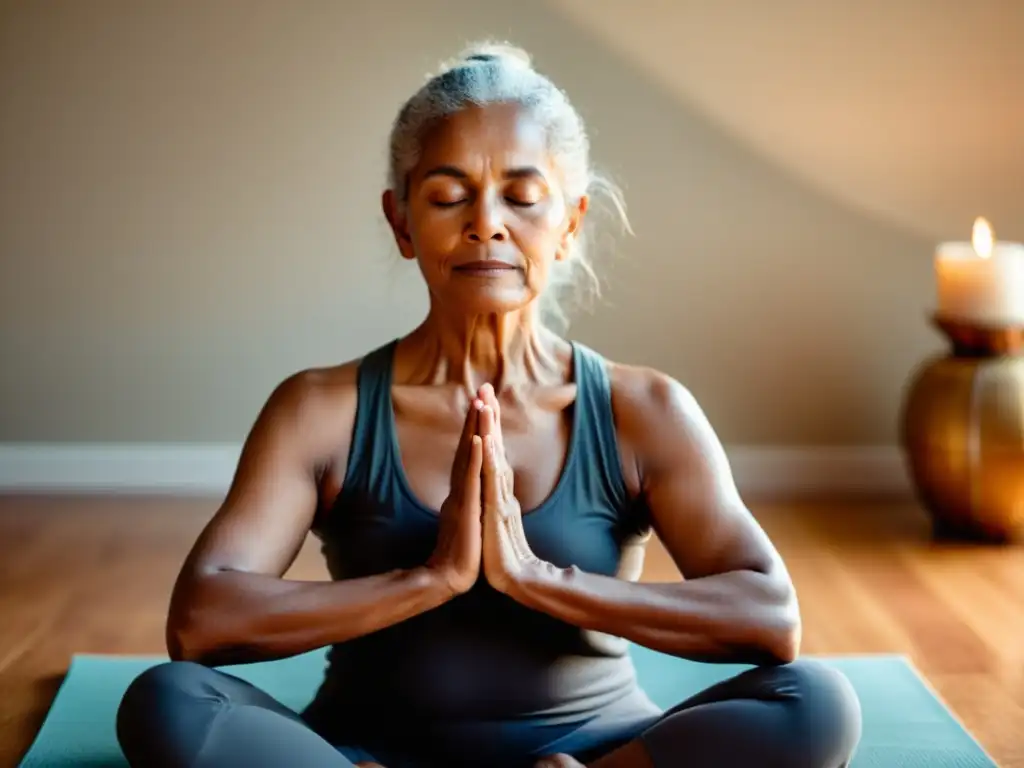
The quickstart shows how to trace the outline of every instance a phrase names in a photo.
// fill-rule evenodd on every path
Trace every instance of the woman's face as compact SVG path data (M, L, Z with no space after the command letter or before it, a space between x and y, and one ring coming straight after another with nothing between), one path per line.
M404 258L416 259L434 300L472 314L515 311L535 300L546 287L551 263L568 257L588 202L585 198L575 207L566 203L557 170L549 156L543 127L511 104L466 109L446 119L424 139L420 161L410 175L408 200L404 217L399 216L392 193L386 193L384 205Z

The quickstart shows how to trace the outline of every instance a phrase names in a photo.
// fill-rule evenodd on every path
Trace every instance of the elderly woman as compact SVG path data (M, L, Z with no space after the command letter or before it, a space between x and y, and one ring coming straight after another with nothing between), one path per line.
M617 364L551 330L560 289L593 277L581 243L591 193L612 188L592 175L584 127L566 97L516 49L483 44L425 83L400 111L391 135L390 182L382 203L399 249L421 271L431 303L425 321L407 335L340 366L295 373L273 391L247 438L230 492L188 555L174 591L166 631L171 660L142 673L127 690L116 722L120 744L132 766L326 768L357 765L416 766L782 767L831 768L848 765L860 736L860 706L846 678L824 665L799 658L800 618L794 590L781 558L739 498L720 444L690 393L659 370ZM639 686L628 650L630 642L686 659L750 664L742 673L662 712ZM324 680L307 708L295 713L250 684L214 668L300 654L330 645ZM333 581L303 582L282 578L311 530L321 541ZM643 543L656 532L686 579L675 583L639 582Z

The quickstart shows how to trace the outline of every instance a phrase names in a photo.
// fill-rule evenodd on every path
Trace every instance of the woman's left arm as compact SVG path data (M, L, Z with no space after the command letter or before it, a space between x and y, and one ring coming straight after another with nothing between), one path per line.
M580 627L619 636L661 652L702 661L764 664L789 662L798 656L801 633L799 609L792 582L779 554L740 497L723 447L694 397L682 385L665 374L647 369L616 366L612 372L613 403L620 440L628 440L640 466L640 488L649 509L655 531L684 577L676 583L644 583L584 572L575 567L563 569L533 557L509 582L506 591L518 602Z

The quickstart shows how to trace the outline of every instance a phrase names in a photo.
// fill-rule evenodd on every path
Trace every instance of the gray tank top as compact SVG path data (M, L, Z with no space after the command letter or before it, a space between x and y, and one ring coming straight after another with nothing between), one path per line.
M637 682L625 640L581 629L524 607L493 589L482 579L471 591L438 608L372 634L330 648L325 680L312 706L323 720L407 717L418 722L539 718L549 722L574 720L634 691ZM411 492L400 461L391 395L392 363L397 340L366 355L358 370L358 405L345 481L334 506L313 525L333 579L350 579L423 564L433 551L438 531L438 516ZM535 555L560 567L577 566L582 570L612 576L618 571L624 542L650 528L643 506L629 500L622 473L611 405L611 393L604 358L583 345L573 343L573 377L577 386L566 463L554 490L540 506L524 515L524 528Z

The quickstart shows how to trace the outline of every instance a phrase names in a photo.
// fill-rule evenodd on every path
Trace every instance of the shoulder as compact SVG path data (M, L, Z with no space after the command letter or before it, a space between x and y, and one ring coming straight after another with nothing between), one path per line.
M620 401L623 406L637 412L637 416L650 415L657 416L668 410L691 407L697 405L695 399L687 388L680 382L668 374L652 367L625 364L607 360L606 365L613 396Z
M358 370L361 358L328 367L310 367L289 374L273 387L263 409L273 412L276 416L293 421L304 422L323 415L325 411L344 406L348 400L354 400L356 395Z
M691 453L704 454L715 447L717 442L703 409L691 391L682 383L667 373L650 367L624 364L607 361L613 411L618 435L643 467L650 470L667 463L678 463Z
M305 463L320 465L330 462L340 448L347 448L355 418L358 398L358 372L362 357L335 365L302 369L286 376L273 386L259 412L252 431L253 436L262 435L273 440L276 445L287 446L302 457Z

